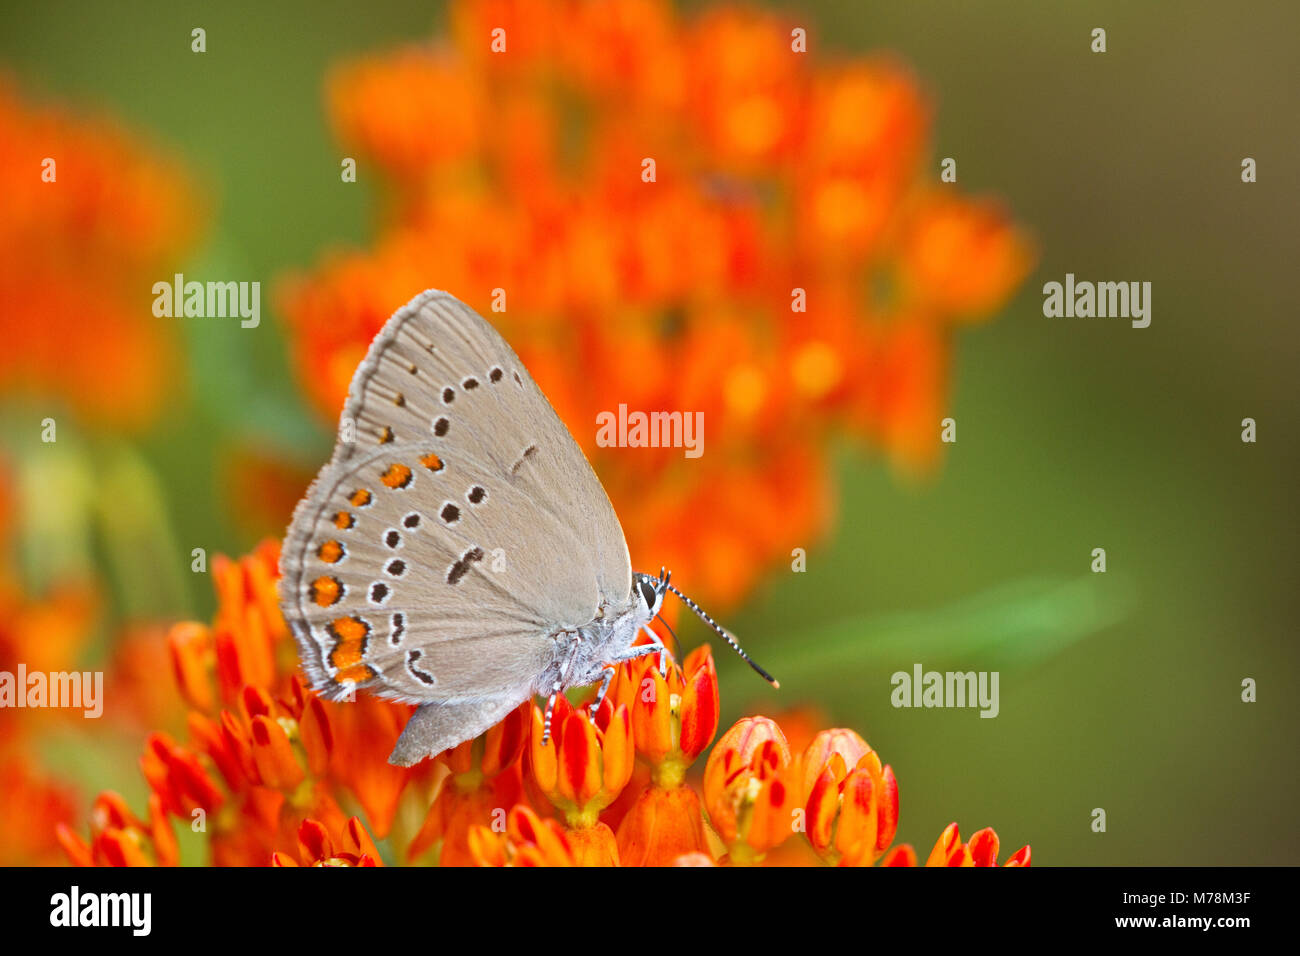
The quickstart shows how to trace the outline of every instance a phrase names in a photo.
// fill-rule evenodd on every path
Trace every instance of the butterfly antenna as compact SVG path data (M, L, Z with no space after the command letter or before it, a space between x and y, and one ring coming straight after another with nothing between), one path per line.
M734 637L717 623L701 608L692 600L671 584L665 584L666 588L671 591L681 600L698 616L724 639L746 663L774 687L779 689L780 683L752 659L740 646Z

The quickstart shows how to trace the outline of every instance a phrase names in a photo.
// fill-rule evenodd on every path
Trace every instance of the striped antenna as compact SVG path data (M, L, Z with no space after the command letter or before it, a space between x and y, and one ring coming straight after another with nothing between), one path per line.
M717 623L701 608L691 599L665 580L663 585L673 593L689 607L692 611L721 636L744 661L775 688L779 688L781 684L752 659L740 646L734 637Z

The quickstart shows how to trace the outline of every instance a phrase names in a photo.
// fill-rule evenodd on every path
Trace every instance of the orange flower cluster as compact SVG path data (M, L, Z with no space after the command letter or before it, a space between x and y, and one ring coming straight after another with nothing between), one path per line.
M61 107L24 103L11 81L0 75L0 182L5 183L5 204L0 219L0 317L0 391L59 397L82 418L99 426L134 427L150 423L163 406L177 366L172 330L152 314L152 283L171 279L175 262L195 232L197 201L190 181L175 162L144 147L111 121L74 115Z
M56 828L76 811L78 804L72 788L39 769L24 748L14 746L14 741L8 741L0 754L0 866L16 866L55 865L65 861L65 856L56 837Z
M84 578L63 579L42 594L33 594L24 586L16 559L17 546L13 530L21 505L9 461L0 456L0 672L14 675L22 663L31 673L73 670L99 614L100 596L96 587ZM48 865L64 858L54 835L54 826L74 811L74 790L42 769L34 742L43 729L69 720L69 711L7 707L3 711L3 731L0 735L0 865Z
M186 621L172 627L168 639L176 682L190 707L187 744L154 732L146 742L140 768L163 812L208 835L212 862L218 865L260 865L275 861L362 858L379 861L342 808L346 804L363 814L376 837L387 836L404 790L412 781L430 781L432 764L412 770L393 767L385 760L412 709L366 697L349 704L328 703L307 692L297 668L296 651L276 601L278 545L269 541L239 563L218 556L212 564L219 605L212 627ZM99 833L93 824L90 848L67 827L59 835L75 861L94 858ZM145 854L158 844L150 830L132 834ZM308 821L324 830L318 839L302 828ZM163 860L162 850L154 849L152 858Z
M89 840L62 823L56 833L70 860L81 865L170 865L180 858L173 819L205 834L213 864L378 866L388 862L440 862L444 865L750 865L784 860L773 852L800 841L823 862L845 866L916 865L918 855L906 844L891 848L899 820L899 790L893 772L858 734L846 729L823 730L795 752L776 721L760 716L741 719L718 739L697 782L689 772L717 735L720 709L715 665L707 645L660 674L654 656L623 664L599 709L558 698L550 742L544 746L541 708L526 702L489 731L411 769L391 767L385 760L412 708L364 696L353 702L329 703L306 692L275 596L276 545L270 541L242 561L214 560L219 606L213 625L178 623L168 636L178 685L191 705L186 744L158 732L149 737L140 765L151 792L146 818L136 817L116 794L103 793L92 808ZM996 865L999 839L989 828L962 844L955 822L940 836L926 865ZM1029 865L1028 846L1013 855L1006 865Z
M315 820L305 820L300 827L298 835L302 863L284 853L278 851L272 855L272 865L277 866L296 866L300 865L370 867L382 865L379 853L359 819L353 816L344 827L344 849L337 852L325 827Z
M344 65L329 82L329 112L360 177L388 185L381 230L371 251L335 255L281 289L295 361L308 393L327 420L336 417L355 367L387 316L422 288L446 288L497 322L587 453L622 519L635 565L669 566L717 604L742 598L765 568L818 535L830 513L828 440L845 432L867 439L901 465L924 467L937 455L953 331L1000 308L1028 272L1032 256L1026 239L994 202L963 198L925 157L930 108L908 71L884 58L833 60L796 32L810 25L741 6L723 5L686 19L664 0L456 0L445 39ZM702 411L707 437L704 456L687 460L680 448L606 448L596 445L596 416L622 404L632 411Z
M73 864L80 866L175 866L179 861L179 847L176 836L164 812L162 798L156 793L150 795L148 821L136 817L119 795L106 791L96 799L91 809L90 820L91 839L87 842L74 834L66 825L60 824L56 831L58 839Z
M88 425L130 429L153 422L175 382L176 358L170 321L152 316L152 283L171 277L174 263L195 231L197 205L191 184L179 166L109 119L79 115L61 106L31 102L11 77L0 74L0 182L5 187L0 229L0 398L9 403L38 402L38 414L20 413L32 435L45 417L68 409ZM32 673L74 670L100 619L102 588L82 572L58 569L54 582L36 588L18 572L9 515L23 505L11 488L7 461L0 461L0 670L12 674L21 663ZM9 865L49 864L64 858L53 829L75 806L72 788L47 776L37 757L43 730L69 718L69 711L6 709L0 743L0 862ZM126 844L113 844L138 823L116 805L95 805L95 855L106 861L125 860ZM137 654L144 645L133 640L121 650Z

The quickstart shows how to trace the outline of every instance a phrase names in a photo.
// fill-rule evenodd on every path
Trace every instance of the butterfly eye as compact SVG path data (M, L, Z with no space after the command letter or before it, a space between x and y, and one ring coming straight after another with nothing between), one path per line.
M658 596L653 584L646 580L641 580L638 583L642 599L648 609L653 612L656 606Z

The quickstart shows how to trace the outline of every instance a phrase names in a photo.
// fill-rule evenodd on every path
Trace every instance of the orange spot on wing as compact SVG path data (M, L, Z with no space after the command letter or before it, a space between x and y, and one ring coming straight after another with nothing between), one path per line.
M420 458L420 463L425 467L432 471L440 471L444 466L439 456L433 453L429 453Z
M342 530L347 530L352 528L355 523L355 518L351 513L344 511L338 511L334 518L334 523L336 527Z
M330 654L330 663L338 670L332 679L337 683L359 683L375 675L374 671L364 663L364 658L370 627L364 620L354 616L336 618L327 625L327 631L335 638L336 643Z
M310 587L311 598L319 607L330 607L341 599L343 591L341 582L337 578L326 575L314 580Z
M331 679L337 684L360 684L376 675L373 669L364 664L355 664L339 670Z
M363 488L355 490L348 500L355 507L366 507L372 502L372 496L369 490Z
M383 474L381 479L388 488L395 489L404 488L410 483L412 476L411 468L399 463L392 463Z
M334 539L330 539L322 543L317 550L317 556L322 562L333 564L341 560L344 554L344 549L340 542Z

